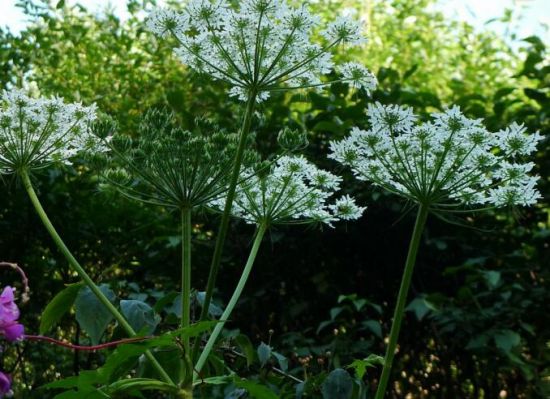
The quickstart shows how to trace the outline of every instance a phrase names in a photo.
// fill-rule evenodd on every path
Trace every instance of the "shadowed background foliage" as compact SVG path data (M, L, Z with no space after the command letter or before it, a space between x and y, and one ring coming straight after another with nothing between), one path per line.
M550 330L548 326L550 243L550 140L550 67L546 43L536 37L525 38L513 48L491 32L478 32L465 23L448 20L429 7L433 0L341 1L312 5L327 19L345 5L356 8L368 21L369 44L348 57L359 57L377 76L381 84L370 99L352 93L346 85L336 85L326 92L274 97L262 105L262 116L255 120L257 148L265 154L275 147L277 132L285 125L307 130L310 144L304 153L319 165L344 174L346 190L370 207L360 222L338 225L336 229L284 228L272 231L261 250L249 284L229 326L229 335L246 334L255 347L264 341L289 358L289 369L302 378L308 376L310 397L320 397L320 383L330 370L384 351L383 337L387 335L413 220L404 202L359 183L326 158L329 140L341 139L352 126L366 124L365 106L370 100L411 105L421 117L455 103L470 117L482 118L490 129L497 130L515 120L546 136L535 159L543 199L537 207L473 215L467 214L448 221L431 216L421 247L395 365L392 398L543 398L549 395ZM188 70L175 59L169 42L157 40L143 28L139 14L153 2L132 0L127 3L133 17L123 23L112 15L94 15L82 8L56 7L55 2L20 1L32 23L18 35L0 29L0 86L7 89L30 81L29 88L46 95L58 94L71 101L96 102L100 110L117 120L121 131L132 136L145 109L166 106L175 111L184 127L192 127L197 116L204 116L225 127L238 126L241 107L224 93L226 88ZM39 192L54 224L96 281L110 284L120 297L140 298L152 304L178 290L179 256L178 215L99 192L96 173L83 158L74 168L50 169L35 176ZM36 332L44 306L67 283L77 281L39 223L18 181L5 175L0 203L0 259L17 262L27 270L32 288L32 300L21 309L27 331ZM61 375L66 376L102 363L104 354L76 354L43 344L23 343L5 350L2 369L14 372L16 398L45 398L52 393L34 389ZM222 307L233 289L250 246L252 229L236 221L232 226L215 301ZM213 248L216 216L203 215L193 228L194 288L203 289ZM50 335L85 344L89 340L69 314ZM247 372L280 387L281 397L295 397L293 381L274 377L253 365ZM170 303L159 311L163 317L162 327L174 327L176 311ZM368 369L362 381L375 388L379 370ZM237 359L226 359L237 368L246 369ZM13 277L2 274L3 286ZM232 391L226 397L242 397Z

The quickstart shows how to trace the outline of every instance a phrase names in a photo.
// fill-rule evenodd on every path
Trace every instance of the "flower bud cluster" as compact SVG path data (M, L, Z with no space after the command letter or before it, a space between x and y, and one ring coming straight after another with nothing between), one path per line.
M321 222L330 225L337 220L351 220L358 219L366 208L357 206L351 197L344 196L332 202L331 199L340 187L341 178L318 168L301 156L283 156L264 170L255 171L248 169L242 174L249 177L244 177L238 188L232 211L234 216L241 218L252 224L303 224ZM214 208L222 210L226 199L220 199L209 204Z
M377 103L368 107L369 129L353 128L349 137L341 141L331 143L331 158L351 168L358 179L371 182L385 189L415 202L437 207L486 205L499 207L510 205L534 205L540 197L536 184L538 177L530 174L534 163L522 163L521 158L532 153L541 139L539 133L528 135L524 127L514 123L507 128L496 133L489 132L480 121L466 118L456 106L441 113L433 113L431 122L417 123L417 118L410 108L398 106L385 106Z
M181 129L173 113L163 110L151 110L144 116L140 125L138 139L134 140L126 135L115 135L109 144L112 150L103 174L108 186L114 186L130 198L158 205L174 208L192 208L201 206L223 194L226 189L237 146L237 135L223 131L204 120L197 120L197 128L192 131ZM246 150L244 164L256 161L255 152Z
M100 142L88 129L89 123L95 119L96 110L95 105L86 107L78 103L66 104L60 97L34 99L28 96L21 90L4 91L0 99L0 173L12 173L22 169L31 169L44 167L52 162L62 162L70 165L70 158L83 150L93 149L95 153L104 151L105 147Z
M149 29L160 37L174 36L179 43L176 53L184 63L200 73L208 74L231 85L230 94L244 101L253 93L258 102L267 99L271 91L286 90L294 88L319 87L326 85L319 77L333 71L332 51L338 44L357 45L365 41L360 23L347 16L339 17L324 29L320 29L320 19L308 11L305 5L295 8L290 6L283 0L247 0L240 2L240 8L232 7L232 2L220 0L190 0L182 13L166 9L158 9L149 16L147 23ZM364 67L355 63L342 65L343 80L350 82L356 87L362 87L368 91L376 87L376 78ZM321 44L315 43L312 38L314 33L319 30L327 43Z

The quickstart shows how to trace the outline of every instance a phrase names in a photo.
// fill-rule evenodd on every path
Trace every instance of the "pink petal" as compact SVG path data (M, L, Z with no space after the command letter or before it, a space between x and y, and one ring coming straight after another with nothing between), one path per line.
M23 337L24 331L24 327L22 324L16 323L8 326L4 328L4 332L5 338L9 341L14 341L19 339Z
M0 371L0 395L3 395L9 392L11 387L11 380L10 376Z

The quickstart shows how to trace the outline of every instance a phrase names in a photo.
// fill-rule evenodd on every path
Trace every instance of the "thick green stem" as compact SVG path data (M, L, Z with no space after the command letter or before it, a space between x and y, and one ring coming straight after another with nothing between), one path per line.
M181 246L181 266L181 305L182 309L181 326L182 329L190 326L190 306L191 284L191 230L192 226L191 221L191 208L183 208L181 211L181 235L182 239ZM190 343L189 338L186 334L182 334L182 339L184 351L182 362L182 382L186 378L190 378L191 374Z
M35 209L38 215L57 246L67 260L71 267L79 276L96 296L101 303L105 306L131 338L137 335L134 330L124 317L102 292L82 267L67 247L59 235L51 222L42 206L38 197L35 192L28 173L25 169L19 172L24 186ZM158 372L164 381L170 384L174 384L170 377L154 357L150 351L146 351L146 355Z
M226 322L229 318L239 299L242 293L251 271L264 235L267 227L263 224L258 227L258 229L248 259L234 292L231 297L229 302L222 315L219 322L214 329L207 342L205 347L200 356L195 366L194 380L198 379L198 374L202 369L212 349Z
M229 225L230 216L240 172L248 136L250 130L255 107L257 92L253 89L249 94L249 96L239 136L239 140L227 193L226 200L218 231L214 252L210 268L209 275L200 317L200 321L206 320L208 316L208 311L211 301L221 261L222 254ZM192 355L192 360L196 359L200 348L200 338L195 339Z
M384 362L382 373L375 397L375 399L383 399L385 394L390 375L393 360L396 348L401 325L403 317L406 300L412 277L418 250L422 234L428 213L428 207L424 205L420 205L410 243L407 258L395 309L389 340Z

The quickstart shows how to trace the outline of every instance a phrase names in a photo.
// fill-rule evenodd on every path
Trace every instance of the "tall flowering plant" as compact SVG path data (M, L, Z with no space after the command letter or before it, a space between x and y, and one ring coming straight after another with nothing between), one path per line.
M205 74L230 85L229 94L235 96L246 104L238 136L238 142L227 190L213 255L200 320L206 320L218 273L246 145L251 129L257 103L266 100L272 92L321 88L335 82L323 80L321 75L326 75L335 68L331 55L341 45L353 46L361 44L364 40L361 24L349 17L340 16L325 27L320 27L320 19L309 13L307 6L293 7L283 0L244 0L236 8L232 2L220 0L191 0L181 12L159 8L148 17L147 25L151 31L161 37L173 37L179 45L175 50L182 62L198 73ZM347 82L368 92L376 87L376 78L363 66L357 63L347 63L338 68L341 76L336 81ZM193 349L192 359L198 357L199 343L197 339ZM317 43L314 39L315 32L320 32L325 41Z
M116 188L128 198L178 211L181 216L182 254L181 293L182 316L179 330L175 334L181 349L181 374L174 379L149 350L143 352L163 382L135 381L144 389L163 389L182 397L193 397L194 377L204 364L225 322L233 309L244 287L265 232L272 224L325 223L331 225L339 220L354 220L364 211L348 196L333 199L333 194L339 189L340 179L298 156L283 156L258 165L258 155L252 151L254 117L258 103L268 100L270 93L323 88L334 82L346 82L355 88L368 93L376 86L376 79L365 67L357 63L334 64L332 54L342 46L360 45L364 41L361 24L347 16L340 16L326 26L321 26L320 19L309 13L306 6L293 7L280 0L250 0L242 2L191 0L181 13L165 9L155 10L146 21L149 29L160 37L172 36L178 44L175 52L192 70L227 84L229 94L245 104L240 127L232 133L211 125L197 131L185 131L179 128L173 114L152 111L144 117L136 141L115 134L97 121L97 111L94 105L70 104L59 98L33 98L21 90L5 90L0 101L0 172L19 176L39 217L70 266L130 337L135 337L138 333L105 293L92 279L68 248L49 219L33 186L33 172L58 164L71 165L74 155L91 152L97 160L101 159L103 184ZM192 213L199 209L222 213L200 318L206 320L215 286L230 218L234 216L257 226L254 244L230 303L200 356L201 339L196 339L192 348L188 331L191 321L190 303L191 283L191 237ZM281 144L293 146L293 135L284 130L280 137ZM17 326L6 323L6 333L12 334Z
M407 296L426 219L430 212L439 213L482 210L506 206L533 206L541 196L536 187L538 177L531 174L534 164L523 160L535 150L541 137L538 133L528 134L523 126L514 123L507 128L495 133L489 132L479 120L467 119L456 106L443 112L432 114L432 121L420 123L410 108L393 105L387 106L377 103L368 106L367 112L370 125L368 129L353 128L349 136L341 141L331 143L331 153L329 157L350 168L359 180L369 182L405 199L417 207L417 216L410 244L396 305L383 369L375 399L384 397L396 348Z
M33 98L21 90L14 89L10 91L4 91L0 100L0 171L5 174L15 174L20 178L37 213L47 230L73 270L77 273L98 299L112 314L130 336L135 336L136 332L124 317L99 288L69 250L48 217L34 189L31 176L32 171L45 168L55 163L71 164L71 158L78 153L88 151L103 152L107 149L102 142L90 129L90 125L96 118L95 106L85 106L76 103L68 104L60 98ZM160 374L168 382L172 381L149 351L147 355Z

